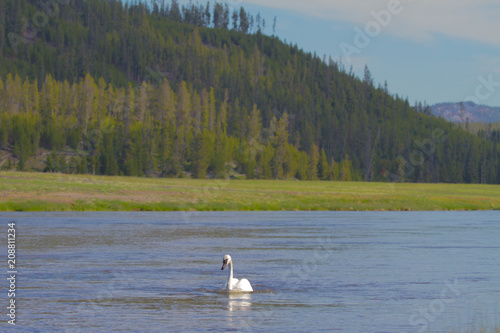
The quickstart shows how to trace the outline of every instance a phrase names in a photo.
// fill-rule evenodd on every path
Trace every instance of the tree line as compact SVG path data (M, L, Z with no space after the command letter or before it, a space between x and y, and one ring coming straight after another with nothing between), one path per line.
M27 160L46 150L52 151L45 159L45 171L111 175L180 177L188 175L197 178L213 177L222 178L237 174L248 178L275 179L294 178L305 179L353 180L354 171L348 158L340 163L328 161L324 150L320 150L315 145L310 155L289 143L289 121L286 113L279 119L273 117L269 128L263 128L260 111L255 104L244 122L248 125L239 136L229 135L227 117L232 108L227 97L222 101L217 101L213 88L203 89L199 95L183 80L174 90L165 78L157 86L144 82L138 87L131 86L119 88L106 84L102 78L96 82L88 73L83 80L73 84L55 81L49 74L39 88L38 82L22 81L19 76L8 75L5 83L0 79L0 148L14 152L18 160L17 167L20 171L26 170Z

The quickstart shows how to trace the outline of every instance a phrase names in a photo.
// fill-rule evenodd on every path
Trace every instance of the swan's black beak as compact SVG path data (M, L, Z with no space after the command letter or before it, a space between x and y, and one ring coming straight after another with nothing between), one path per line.
M227 259L225 259L224 261L223 259L223 264L221 270L224 270L227 264Z

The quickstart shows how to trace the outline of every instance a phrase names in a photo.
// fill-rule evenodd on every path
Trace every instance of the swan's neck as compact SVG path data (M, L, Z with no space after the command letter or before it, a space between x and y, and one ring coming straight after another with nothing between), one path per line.
M232 287L231 284L231 282L233 278L233 266L231 261L228 265L229 266L228 269L228 287Z

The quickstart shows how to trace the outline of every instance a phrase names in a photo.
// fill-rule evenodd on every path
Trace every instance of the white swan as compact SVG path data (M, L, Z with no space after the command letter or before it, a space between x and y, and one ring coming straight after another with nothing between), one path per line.
M225 255L223 259L223 264L221 270L223 270L229 264L228 275L228 279L225 285L224 289L228 291L243 292L253 292L253 289L250 283L247 279L243 279L239 280L233 277L233 269L232 260L230 255Z

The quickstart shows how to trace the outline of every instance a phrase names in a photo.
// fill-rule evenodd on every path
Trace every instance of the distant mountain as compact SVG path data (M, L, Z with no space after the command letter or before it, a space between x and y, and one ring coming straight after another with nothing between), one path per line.
M431 107L432 112L435 116L442 117L447 120L454 122L467 122L467 118L469 122L500 122L500 107L491 107L483 105L478 105L472 102L463 102L463 114L459 103L444 103L436 104Z

